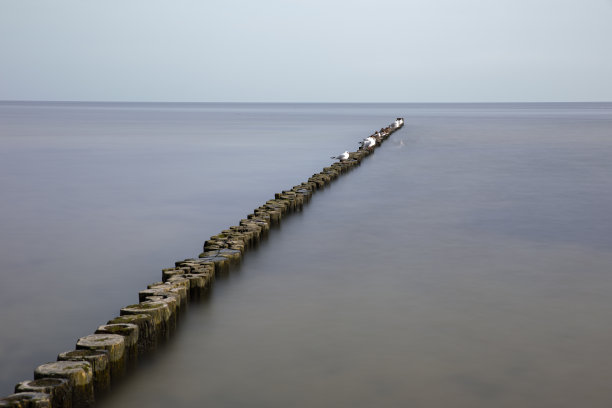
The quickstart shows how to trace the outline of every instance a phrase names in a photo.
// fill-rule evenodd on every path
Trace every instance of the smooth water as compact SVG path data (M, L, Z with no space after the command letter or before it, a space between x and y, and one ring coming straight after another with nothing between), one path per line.
M31 377L34 367L73 347L75 341L116 315L120 307L137 301L137 291L160 278L160 269L199 252L203 240L239 220L278 191L299 183L331 162L328 157L357 147L357 141L401 115L407 124L355 170L315 196L303 212L289 217L258 250L246 255L241 269L216 282L207 301L191 306L171 344L102 405L112 407L147 406L316 406L609 407L612 366L610 326L612 279L612 104L339 105L227 104L58 104L4 103L0 105L0 274L0 338L1 394L8 394L15 382Z

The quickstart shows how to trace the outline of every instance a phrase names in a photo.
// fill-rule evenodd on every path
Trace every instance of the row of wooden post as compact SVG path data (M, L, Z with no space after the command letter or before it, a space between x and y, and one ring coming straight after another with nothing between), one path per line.
M374 147L350 152L348 160L337 162L310 177L307 181L276 194L273 198L257 208L237 225L224 230L205 241L200 257L176 262L174 267L162 269L162 280L152 284L138 294L139 303L120 308L120 315L99 326L94 333L78 339L73 350L60 353L56 361L38 366L34 371L34 379L20 382L16 385L14 394L0 400L0 407L23 408L61 407L66 408L91 407L138 364L138 359L149 353L168 340L176 328L181 311L189 301L200 297L214 281L215 275L228 272L234 265L240 262L245 252L254 247L286 216L302 209L316 191L325 187L338 177L360 164L361 160L373 152ZM376 147L404 124L381 129L383 135Z

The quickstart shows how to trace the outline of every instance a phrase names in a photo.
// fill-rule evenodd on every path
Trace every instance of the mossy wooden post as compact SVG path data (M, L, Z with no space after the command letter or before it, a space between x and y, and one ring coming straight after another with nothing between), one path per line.
M199 299L205 289L207 285L207 279L206 275L202 274L193 274L189 273L182 276L190 281L190 290L191 292L190 297L194 299Z
M123 336L114 334L93 334L79 338L76 344L76 350L104 350L108 351L108 355L110 367L111 385L117 383L124 376L126 367L125 360L125 341Z
M93 370L91 364L85 361L59 361L41 365L34 370L34 379L51 378L63 378L68 380L72 390L72 407L89 407L94 405L94 393Z
M123 324L110 324L99 326L95 333L98 334L116 334L124 337L125 351L125 356L126 360L125 363L128 370L134 368L136 365L138 357L138 347L139 329L137 325L125 323Z
M171 312L167 303L161 302L147 301L125 307L119 311L122 316L127 315L146 314L151 316L155 329L156 336L158 340L164 341L169 338L169 332L168 327L171 316Z
M165 283L172 285L172 287L179 289L181 293L182 299L178 306L186 306L188 302L190 293L191 284L190 280L184 277L184 275L176 275L169 278Z
M20 392L8 396L4 398L0 399L0 408L51 408L56 406L51 404L51 397L49 394L37 392Z
M108 392L110 388L110 370L109 353L105 350L71 350L58 354L57 361L86 361L90 363L93 370L94 390L96 397L101 396Z
M224 257L228 259L232 265L236 265L241 263L242 258L242 254L240 250L225 248L224 249L220 249L218 252L218 256Z
M162 283L164 284L152 285L148 285L151 286L147 289L140 291L138 295L139 297L139 301L142 302L146 301L149 297L153 296L157 296L164 295L168 297L172 297L176 299L175 307L180 307L181 301L184 297L180 288L174 288L170 283Z
M168 278L169 278L176 275L182 275L186 272L182 269L178 268L167 268L162 270L162 282L166 282Z
M199 264L191 260L187 260L182 263L184 269L188 269L188 272L182 275L181 276L190 281L191 296L196 299L203 295L211 284L214 277L214 263ZM224 251L234 251L240 254L239 250L224 249Z
M189 286L189 282L183 276L179 279L175 277L169 278L170 280L166 282L156 282L147 286L146 290L139 292L139 301L144 301L149 296L157 294L148 293L147 290L162 291L163 292L176 298L177 302L177 308L187 305Z
M269 226L276 226L280 224L281 216L281 212L276 210L272 208L269 208L265 206L262 206L255 209L253 214L257 217L260 217L264 219L269 221Z
M227 258L220 256L210 256L205 253L201 253L199 256L200 259L205 262L210 262L214 264L214 271L215 275L220 275L227 274L229 271L230 262Z
M147 314L134 314L128 315L120 316L108 321L107 324L133 324L137 325L139 330L138 343L138 354L143 355L155 349L157 345L157 336L152 316Z
M231 266L235 266L239 265L242 259L242 254L240 250L236 249L223 248L223 249L213 251L209 251L201 253L200 257L207 259L219 259L221 264L221 259L225 258L227 262L227 271ZM182 275L186 278L188 276Z
M214 278L215 268L214 262L208 261L201 259L187 259L183 261L179 261L175 263L177 267L188 267L191 274L205 274L210 275L210 279Z
M22 393L26 392L31 393L40 393L49 394L52 407L72 408L72 401L70 384L67 379L61 378L40 378L42 379L22 381L15 386L15 393Z
M180 312L185 309L185 305L181 305L181 304L178 300L178 298L166 292L161 291L154 295L148 296L143 301L154 302L162 302L167 304L169 308L170 312L170 316L166 323L166 328L170 337L176 329Z

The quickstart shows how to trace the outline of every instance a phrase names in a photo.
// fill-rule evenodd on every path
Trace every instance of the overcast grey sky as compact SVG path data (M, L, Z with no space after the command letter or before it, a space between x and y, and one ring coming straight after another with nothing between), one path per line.
M601 0L247 0L0 0L0 100L196 101L319 102L595 101L612 101L612 0Z

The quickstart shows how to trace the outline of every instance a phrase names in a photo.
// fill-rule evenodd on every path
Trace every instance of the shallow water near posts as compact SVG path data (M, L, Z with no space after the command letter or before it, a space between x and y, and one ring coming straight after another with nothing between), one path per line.
M161 278L161 268L200 252L202 241L237 222L276 193L301 182L330 163L329 156L356 149L358 140L402 115L407 124L357 168L315 195L301 213L292 214L256 250L246 254L241 268L218 280L205 301L190 305L169 345L100 405L109 407L152 406L406 406L514 407L518 406L607 407L612 401L609 386L612 370L611 344L612 244L612 136L612 104L559 104L391 105L143 104L0 104L1 257L0 315L3 325L0 335L1 394L8 394L15 383L29 378L36 365L49 361L137 300L138 291Z

